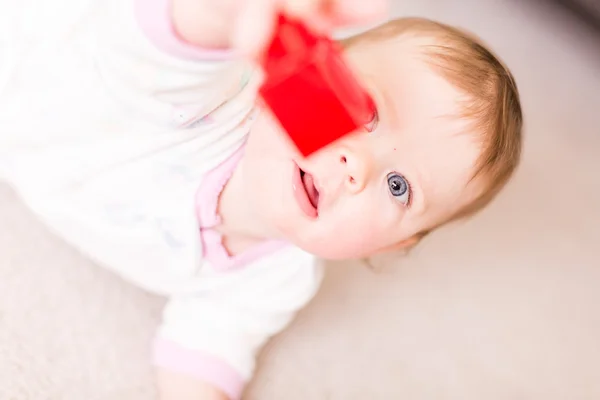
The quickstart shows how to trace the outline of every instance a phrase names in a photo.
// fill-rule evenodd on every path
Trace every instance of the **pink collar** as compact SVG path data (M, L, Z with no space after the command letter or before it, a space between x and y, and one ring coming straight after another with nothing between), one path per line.
M221 222L218 212L218 204L220 195L226 184L231 177L236 167L243 156L243 146L230 157L207 174L196 193L196 205L197 215L204 255L204 259L210 263L215 269L223 272L244 267L257 259L268 255L287 245L285 242L273 240L264 241L242 253L234 256L230 255L222 244L222 235L213 229Z

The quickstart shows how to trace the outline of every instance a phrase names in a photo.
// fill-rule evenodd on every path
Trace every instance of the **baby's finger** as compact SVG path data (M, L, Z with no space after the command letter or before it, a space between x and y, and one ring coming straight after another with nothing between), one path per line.
M388 10L388 0L332 0L331 11L332 17L336 24L360 24L373 22L373 21L384 17Z
M301 21L308 26L314 31L321 33L327 33L331 30L332 26L329 10L331 4L331 0L282 0L282 6L281 11L290 17Z
M329 3L329 0L282 0L283 11L288 15L295 18L305 20L319 13L323 7L323 5Z
M384 17L387 11L388 0L282 0L283 8L286 14L301 20L314 30L323 33L330 33L333 28L351 24L361 24L370 23L376 20Z
M234 48L245 56L252 58L257 58L270 40L274 30L279 5L277 0L247 0L242 2L242 7L234 24L232 42Z

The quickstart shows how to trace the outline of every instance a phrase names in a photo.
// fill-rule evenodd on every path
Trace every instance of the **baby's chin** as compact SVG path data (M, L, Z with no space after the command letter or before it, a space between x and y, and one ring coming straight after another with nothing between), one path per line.
M270 218L266 218L278 238L283 240L299 248L320 258L337 261L364 258L368 257L376 253L378 249L372 246L376 243L370 242L366 242L363 236L358 237L354 235L345 236L337 230L325 229L319 226L319 220L313 221L307 224L303 223L294 224L290 223L290 219L286 218L284 214L274 216L269 214Z
M375 252L369 249L358 247L349 243L345 243L336 238L326 239L305 239L303 240L297 237L288 237L287 240L294 245L309 253L310 253L319 258L335 261L358 259L368 257Z

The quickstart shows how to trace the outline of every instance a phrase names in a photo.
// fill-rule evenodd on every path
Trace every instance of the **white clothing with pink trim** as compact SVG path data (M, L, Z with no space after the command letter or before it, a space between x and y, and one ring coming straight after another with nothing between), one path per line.
M156 364L208 381L223 390L232 400L240 397L244 384L253 374L256 353L269 337L280 331L315 294L321 279L321 271L310 254L281 242L266 242L237 257L229 257L213 227L219 222L217 211L218 196L241 156L256 111L257 73L225 51L205 51L185 43L176 36L170 21L169 0L28 0L20 2L0 2L0 173L48 227L92 259L147 290L170 297L154 346Z

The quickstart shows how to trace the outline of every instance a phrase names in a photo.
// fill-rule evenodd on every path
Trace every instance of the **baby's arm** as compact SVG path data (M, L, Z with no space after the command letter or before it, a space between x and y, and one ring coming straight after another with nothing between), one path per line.
M181 38L189 43L202 48L230 48L232 17L234 13L235 0L172 0L171 14L173 19L173 24L177 32Z
M320 270L311 265L311 258L294 251L286 265L256 266L254 271L241 271L226 284L192 295L174 297L165 308L163 322L155 341L154 360L159 372L159 386L163 400L189 400L221 399L238 400L246 384L253 374L257 352L269 338L280 331L290 322L297 310L306 304L316 291L320 280Z
M124 115L141 116L145 135L165 132L177 134L177 130L191 128L190 136L196 139L205 132L202 119L240 92L241 71L245 72L242 60L234 59L227 45L227 34L215 4L225 5L223 1L201 0L98 0L97 20L99 32L89 44L94 47L99 72L107 84L110 93L129 108ZM157 385L162 400L221 400L238 398L253 363L253 351L273 332L277 331L290 319L293 308L281 315L262 315L262 305L253 305L251 301L235 301L243 295L236 293L224 293L208 292L174 297L164 311L164 321L156 342ZM208 136L227 129L214 126L221 123L230 124L254 105L247 99L230 103L223 118L209 119ZM260 328L258 332L253 332L255 322ZM183 118L177 121L181 109ZM250 282L246 289L253 288ZM252 338L246 337L248 330ZM210 2L211 7L203 7Z
M209 0L96 0L98 11L92 12L93 36L83 44L90 49L98 72L106 88L106 93L114 99L128 120L140 122L147 135L167 129L182 129L195 128L194 135L208 130L216 133L214 122L224 123L219 132L229 131L236 122L235 118L242 119L254 105L253 90L257 80L249 78L254 76L255 68L246 61L237 58L227 45L226 28L219 22L219 12L214 5L203 7ZM240 101L229 101L243 91L244 95ZM221 118L205 118L217 110ZM191 18L197 19L197 25L192 23Z
M229 400L226 394L214 385L204 381L199 380L190 376L175 372L169 369L157 368L157 386L160 400Z

